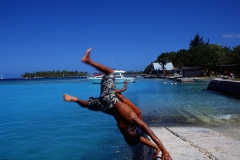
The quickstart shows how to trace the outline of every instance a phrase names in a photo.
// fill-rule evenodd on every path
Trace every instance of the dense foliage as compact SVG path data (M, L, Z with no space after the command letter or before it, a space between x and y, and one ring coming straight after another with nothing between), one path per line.
M209 44L209 40L206 42L203 41L203 37L201 37L197 34L190 42L188 50L182 49L176 52L171 52L161 53L154 62L159 62L162 67L168 62L172 62L174 66L174 67L178 68L185 67L203 67L207 69L213 69L221 65L227 65L231 64L240 65L240 45L237 46L232 48L224 46L222 46L214 44ZM151 71L152 62L151 64L150 64L145 68L144 73L150 73Z
M87 72L78 72L77 70L75 71L67 71L65 70L61 71L57 70L59 71L52 70L54 71L42 71L30 73L28 72L26 72L20 76L24 77L22 78L27 78L42 77L49 78L64 77L69 77L82 76L86 76L87 74Z

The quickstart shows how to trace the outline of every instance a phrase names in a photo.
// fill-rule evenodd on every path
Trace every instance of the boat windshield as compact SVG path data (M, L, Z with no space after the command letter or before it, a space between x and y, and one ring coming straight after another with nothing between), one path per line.
M121 78L122 77L120 73L114 73L115 78Z

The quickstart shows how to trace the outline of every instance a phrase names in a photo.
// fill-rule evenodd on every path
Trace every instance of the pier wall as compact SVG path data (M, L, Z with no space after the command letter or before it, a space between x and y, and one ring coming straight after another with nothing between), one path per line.
M212 90L226 94L238 97L239 99L240 97L240 83L239 81L223 80L211 80L207 88L207 89Z
M155 151L154 149L142 144L143 143L139 143L137 146L132 148L134 153L133 159L131 160L152 160L152 156L154 155ZM146 133L145 133L141 131L139 131L141 136L145 137L145 138L149 139L149 138Z

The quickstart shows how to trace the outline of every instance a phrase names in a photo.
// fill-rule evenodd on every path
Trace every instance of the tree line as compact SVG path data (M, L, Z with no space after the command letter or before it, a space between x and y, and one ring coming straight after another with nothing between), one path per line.
M57 70L58 71L52 70L54 71L40 71L30 72L26 72L20 76L23 78L51 78L68 77L75 77L82 76L86 76L89 74L86 72L78 72L77 70L75 71L69 71L65 70L61 71ZM125 74L127 75L140 74L144 74L144 72L142 71L136 71L138 70L134 71L130 70L131 71L126 71Z
M223 65L230 65L228 64L240 65L240 45L231 48L226 46L222 46L215 44L211 44L209 43L209 39L205 42L201 36L197 33L194 38L190 40L189 46L189 50L183 49L182 49L176 52L165 52L160 54L155 61L154 61L150 64L145 68L144 73L149 73L151 72L152 64L154 62L159 62L162 67L164 70L164 66L169 62L173 62L172 63L176 68L189 67L202 67L212 71L216 70L216 67Z
M26 72L20 76L22 76L22 78L37 78L41 77L48 78L54 78L65 77L69 77L86 76L87 74L87 72L78 72L77 70L75 71L69 71L65 70L61 71L57 70L58 71L52 70L54 71L37 71L30 73L32 72Z

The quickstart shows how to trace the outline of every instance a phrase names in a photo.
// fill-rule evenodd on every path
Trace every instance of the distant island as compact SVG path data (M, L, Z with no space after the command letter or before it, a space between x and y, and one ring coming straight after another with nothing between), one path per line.
M65 70L61 71L57 70L58 71L52 70L54 71L40 71L30 72L26 72L23 74L21 74L21 77L24 78L56 78L73 77L85 77L89 75L87 72L78 72L77 70L75 71L69 71ZM144 72L142 71L133 71L129 70L131 71L127 71L126 70L125 75L131 75L144 74ZM93 73L96 74L98 73Z
M51 78L68 77L78 77L87 76L87 72L78 72L77 70L75 71L69 71L65 70L61 71L57 70L58 71L52 70L54 71L37 71L30 73L32 72L26 72L20 76L23 78Z

